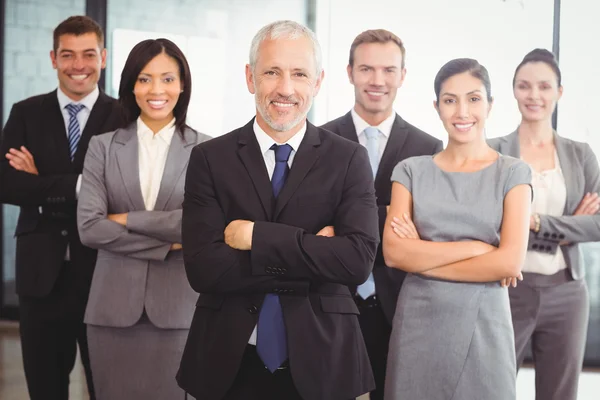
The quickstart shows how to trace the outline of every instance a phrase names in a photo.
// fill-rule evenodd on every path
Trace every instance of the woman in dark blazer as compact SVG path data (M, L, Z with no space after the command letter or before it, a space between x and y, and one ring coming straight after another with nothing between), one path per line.
M83 243L99 250L85 317L87 325L93 378L98 400L133 400L140 399L169 400L183 398L184 394L178 387L175 379L197 298L186 278L181 247L181 220L185 175L191 148L209 138L188 127L185 122L191 91L190 69L184 55L176 45L166 39L144 40L134 47L128 57L121 76L119 95L127 120L123 128L96 137L91 141L85 162L78 208L78 228Z
M552 115L563 90L560 70L552 53L541 48L529 53L517 67L512 87L523 119L519 127L510 135L489 140L490 145L501 153L520 158L529 164L533 174L534 196L527 256L523 269L524 280L515 288L509 289L518 367L522 363L527 342L531 339L536 375L536 400L572 400L577 398L578 381L583 359L589 315L589 296L584 278L585 268L578 243L600 240L600 216L599 212L600 172L597 159L589 145L560 137L552 128Z

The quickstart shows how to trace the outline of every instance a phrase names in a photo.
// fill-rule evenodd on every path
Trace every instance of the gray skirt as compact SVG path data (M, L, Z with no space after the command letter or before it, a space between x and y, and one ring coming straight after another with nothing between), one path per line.
M513 331L510 310L508 291L497 283L487 283L477 284L441 281L408 274L401 289L393 324L393 329L390 341L385 389L385 400L423 399L430 400L514 400L516 396L516 367Z
M161 329L154 326L145 314L133 327L119 328L88 325L87 330L89 352L94 386L97 400L184 400L185 392L179 388L175 379L189 330L185 329Z

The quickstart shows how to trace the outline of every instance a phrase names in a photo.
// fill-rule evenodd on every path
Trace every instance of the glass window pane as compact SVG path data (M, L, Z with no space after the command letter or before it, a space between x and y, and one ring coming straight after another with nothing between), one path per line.
M302 23L306 22L306 0L278 0L182 0L176 1L134 0L130 1L108 0L108 51L109 55L107 77L108 93L116 97L121 73L126 57L133 46L143 39L165 37L175 42L183 51L190 64L193 84L192 96L188 113L188 124L197 130L214 137L226 133L247 123L255 113L254 99L247 89L244 70L247 63L250 45L253 36L262 26L279 19L290 19Z

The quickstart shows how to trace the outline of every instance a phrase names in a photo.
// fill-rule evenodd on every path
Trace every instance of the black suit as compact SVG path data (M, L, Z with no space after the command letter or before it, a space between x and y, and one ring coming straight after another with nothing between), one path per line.
M199 145L193 150L188 168L183 211L183 250L187 275L191 285L200 294L178 376L179 385L198 399L209 400L236 398L231 391L240 391L236 384L247 371L245 354L265 293L278 293L282 305L288 341L289 369L296 391L305 400L330 400L354 398L373 389L374 383L357 318L358 310L347 287L364 282L370 272L379 240L376 218L377 212L372 178L366 150L358 145L308 123L306 134L295 156L288 178L276 201L273 197L271 183L251 123L228 134ZM255 221L251 251L234 250L225 244L223 232L229 222L238 219ZM315 236L320 229L333 224L337 236L333 238ZM255 395L248 394L244 399L253 400ZM244 392L249 393L253 390L250 384Z
M377 386L377 391L371 394L372 400L383 399L383 387L389 340L393 318L400 289L406 273L397 269L388 268L384 263L381 244L378 248L373 273L376 289L376 298L363 303L361 298L356 299L361 311L359 319L369 354ZM379 230L381 237L387 215L387 208L391 200L391 175L394 168L400 161L410 157L437 153L442 150L442 142L427 134L403 120L400 116L396 115L388 140L375 177L375 187L377 199ZM350 111L343 116L327 123L321 127L348 139L358 143L358 135Z
M20 302L20 328L25 372L31 399L68 399L68 375L75 361L77 341L79 342L86 373L86 379L90 377L83 317L96 257L96 251L81 245L76 225L76 186L90 137L116 128L120 123L121 115L117 101L101 92L90 114L82 134L73 162L71 162L64 120L55 90L50 93L29 98L13 105L9 118L3 130L0 152L2 156L0 162L0 202L20 206L20 213L16 230L16 286ZM33 155L39 175L18 171L9 165L5 155L10 148L20 149L24 145ZM70 262L64 262L68 244Z

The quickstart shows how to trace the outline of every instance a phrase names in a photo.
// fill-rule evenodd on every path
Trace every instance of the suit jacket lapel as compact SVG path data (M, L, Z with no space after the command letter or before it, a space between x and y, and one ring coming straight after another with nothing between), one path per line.
M116 156L117 162L126 191L133 205L135 210L145 210L145 205L141 191L139 176L139 158L138 153L137 126L135 121L126 128L118 130L115 136L115 142L124 145L116 151Z
M347 139L359 143L358 137L355 126L353 121L351 112L349 112L340 120L340 127L339 132L341 136Z
M554 141L560 164L565 181L567 192L567 197L564 210L564 214L569 214L575 209L578 204L576 185L580 178L570 162L576 156L570 152L570 145L554 131ZM518 129L505 138L505 142L501 144L500 152L516 158L520 158L520 149Z
M44 115L40 117L39 121L43 121L42 131L52 134L52 142L54 146L54 150L56 155L56 160L60 160L60 163L63 164L66 170L71 169L71 162L68 148L68 142L64 118L58 102L57 90L55 90L49 93L44 101Z
M396 115L385 149L379 164L375 179L375 186L377 194L389 189L389 177L399 158L399 154L401 151L408 134L405 121L398 115Z
M259 197L268 221L271 221L273 198L273 193L271 184L266 166L253 130L254 118L248 124L240 129L238 143L239 145L238 154L248 173L252 181L254 187Z
M277 220L278 216L319 157L319 151L315 148L321 144L318 129L307 121L307 128L305 136L301 143L297 153L294 157L292 167L289 172L287 179L277 199L276 206L273 218Z
M520 146L519 141L518 130L515 130L514 132L505 137L504 143L501 144L499 151L502 154L508 155L515 158L521 158L520 151Z
M184 128L183 136L180 130L176 130L173 137L169 148L166 162L162 178L154 209L157 210L164 210L167 203L180 177L186 169L192 148L196 143L196 133L188 128Z
M576 169L573 166L572 160L576 160L577 158L568 142L554 132L554 141L566 187L567 196L564 209L563 214L567 215L571 215L577 207L581 199L579 197L578 184L582 179L582 175L578 174Z
M90 138L94 135L100 133L105 121L107 120L112 109L111 104L111 100L107 95L100 91L98 98L91 111L81 136L74 159L73 164L78 165L83 163Z

